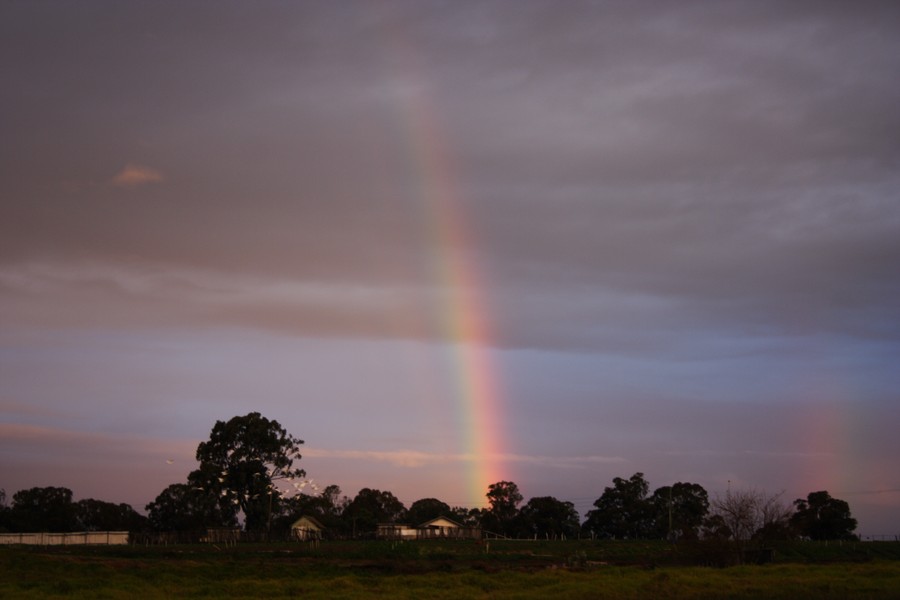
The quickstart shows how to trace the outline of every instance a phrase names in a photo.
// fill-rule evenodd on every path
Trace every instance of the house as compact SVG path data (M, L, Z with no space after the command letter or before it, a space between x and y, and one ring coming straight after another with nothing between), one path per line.
M478 527L468 527L461 524L446 517L441 516L420 525L416 528L417 539L450 538L453 539L481 539L482 535L482 530Z
M309 516L302 516L291 525L291 536L293 540L304 541L319 540L322 538L324 527L320 522L313 517Z
M471 539L478 540L482 538L482 531L480 527L473 527L465 526L449 518L441 516L414 527L407 524L385 523L377 524L376 538L394 540L427 539Z
M412 539L417 539L417 529L407 524L385 523L381 523L377 525L376 534L377 539L401 540Z

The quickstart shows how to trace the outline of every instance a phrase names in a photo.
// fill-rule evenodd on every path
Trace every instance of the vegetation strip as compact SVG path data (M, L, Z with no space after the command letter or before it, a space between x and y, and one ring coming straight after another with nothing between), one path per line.
M398 545L374 542L336 542L312 551L289 544L245 544L229 550L215 550L207 545L187 545L176 548L107 547L32 548L20 546L0 549L0 597L25 598L69 597L74 598L110 598L269 597L511 598L581 597L602 598L896 598L900 593L900 542L837 544L791 542L780 547L774 564L717 568L676 565L669 543L594 541L527 542L499 542L491 554L476 553L470 545L458 542L414 542Z

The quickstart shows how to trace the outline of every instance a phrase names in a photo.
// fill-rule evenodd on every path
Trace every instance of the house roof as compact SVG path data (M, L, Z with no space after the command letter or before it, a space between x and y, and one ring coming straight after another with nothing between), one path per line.
M447 517L440 516L419 525L419 528L426 528L434 526L455 527L462 528L463 525Z
M325 528L318 520L311 516L304 515L297 519L291 526L292 529L311 525L315 528L321 530Z

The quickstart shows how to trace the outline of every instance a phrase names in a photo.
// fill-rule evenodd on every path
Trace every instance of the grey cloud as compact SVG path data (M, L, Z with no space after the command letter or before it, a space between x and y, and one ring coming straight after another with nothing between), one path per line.
M860 310L877 315L875 328L898 317L887 299L895 294L898 218L892 199L898 183L897 42L898 11L887 2L850 10L837 4L681 3L676 7L574 3L566 10L544 1L488 4L397 3L262 7L251 16L241 4L225 4L213 20L199 8L153 3L126 10L112 2L79 7L7 6L5 44L10 84L1 97L12 141L3 155L3 255L9 260L120 262L127 268L182 269L342 286L379 286L408 290L397 311L424 311L437 295L428 196L436 186L453 183L472 238L471 256L485 276L487 296L506 346L598 347L590 325L611 312L623 322L650 320L663 329L704 320L744 328L783 328L802 312L838 331L865 336ZM339 330L383 336L391 311L270 310L265 321L314 331ZM167 177L164 185L128 190L100 189L126 163L152 165ZM443 147L447 182L428 177L438 144ZM254 321L250 305L240 315L211 308L222 320ZM404 329L402 336L433 335Z

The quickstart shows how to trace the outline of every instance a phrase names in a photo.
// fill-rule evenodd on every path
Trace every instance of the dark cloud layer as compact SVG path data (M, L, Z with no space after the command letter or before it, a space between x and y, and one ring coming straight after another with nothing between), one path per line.
M495 3L486 5L362 4L247 7L229 3L211 14L200 5L94 3L88 6L11 4L4 7L5 93L4 255L19 260L80 260L260 273L295 281L311 280L378 286L390 280L412 287L413 303L426 312L433 280L424 194L450 182L427 178L429 143L448 148L448 172L471 227L474 259L488 274L503 344L566 346L562 335L528 333L535 303L515 301L552 288L557 302L583 305L598 297L652 297L692 320L678 304L698 305L703 314L781 330L801 310L836 329L865 335L856 311L876 312L882 323L896 321L898 215L896 209L898 148L896 8L890 4L777 6L763 3L689 3L671 7L611 4ZM111 184L135 163L166 185L124 190ZM414 129L415 110L434 120L433 139ZM292 317L293 324L322 322L321 308ZM344 316L333 319L362 334L375 330ZM385 320L377 307L368 319Z

